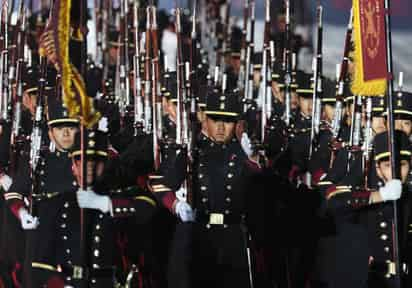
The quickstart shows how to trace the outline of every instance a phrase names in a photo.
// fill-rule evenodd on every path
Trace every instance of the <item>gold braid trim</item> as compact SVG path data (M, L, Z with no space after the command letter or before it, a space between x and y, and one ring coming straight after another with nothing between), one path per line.
M75 94L72 90L72 80L71 82L72 75L71 66L69 56L70 18L71 0L60 0L60 6L58 10L59 15L58 20L57 34L59 46L58 57L61 70L61 83L63 90L63 100L72 118L79 114L80 107L76 106L77 102L75 96Z
M95 112L93 107L92 98L88 97L86 92L85 85L84 81L81 75L72 64L72 70L73 76L72 80L77 92L79 93L81 104L82 109L81 109L83 124L89 128L90 128L99 121L100 117L100 113Z
M58 27L57 28L58 33L59 53L60 64L62 73L61 83L63 88L63 100L68 110L71 118L81 116L82 124L89 128L96 124L100 118L100 114L95 112L92 104L92 100L87 94L84 81L82 77L75 67L71 64L69 56L70 26L70 20L71 0L61 0L60 3ZM80 101L78 101L75 91L72 88L72 84L80 97Z

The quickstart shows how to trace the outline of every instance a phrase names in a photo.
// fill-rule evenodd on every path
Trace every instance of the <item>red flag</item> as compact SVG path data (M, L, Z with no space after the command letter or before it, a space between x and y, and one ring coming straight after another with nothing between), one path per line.
M386 91L386 83L388 74L387 70L386 53L386 41L384 13L384 4L383 0L353 0L354 24L354 37L355 51L354 55L355 61L355 73L352 85L352 90L354 94L371 96L376 95L383 95Z

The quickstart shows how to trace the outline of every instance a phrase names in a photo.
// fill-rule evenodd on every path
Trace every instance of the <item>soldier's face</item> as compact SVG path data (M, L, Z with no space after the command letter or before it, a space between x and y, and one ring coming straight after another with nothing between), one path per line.
M75 135L78 131L78 127L74 126L58 126L56 127L51 127L49 130L49 134L50 140L54 142L58 150L66 150L70 149L73 145L74 143Z
M352 103L348 105L346 110L347 122L348 120L350 124L350 119L352 118L352 114L354 107L353 103Z
M272 87L271 85L272 91L272 93L277 100L282 103L284 102L284 96L281 91L277 82L276 81L272 81Z
M239 74L240 68L240 58L238 57L232 57L230 61L230 63L233 68L235 73L238 74Z
M176 120L176 108L177 110L176 104L169 100L167 103L167 113L171 119Z
M235 122L227 122L220 120L215 120L209 117L208 116L206 120L207 130L208 136L213 140L218 143L226 143L232 139L235 131Z
M323 117L326 121L331 122L332 122L334 115L335 109L333 105L326 104L328 105L324 105L324 117Z
M382 132L386 131L386 119L383 117L372 117L372 124L371 122L373 132L376 134L382 133Z
M396 120L395 121L395 128L396 130L400 130L404 132L408 137L412 134L412 121L410 120L404 120L398 119Z
M312 113L312 99L310 98L299 97L299 105L301 113L306 116L310 116Z
M111 47L109 50L109 60L111 64L115 64L117 60L118 54L118 47L114 46L116 47Z
M389 160L384 160L386 161L380 161L380 162L376 164L377 173L378 175L385 183L392 179L391 166L391 164ZM410 169L410 165L408 160L403 159L402 161L401 159L400 165L401 179L402 183L405 183Z
M272 91L277 99L283 104L285 103L285 94L284 90L280 90L279 88L273 88L277 86L277 83L276 86L273 86L272 84ZM290 100L291 110L295 110L298 108L299 104L299 98L296 92L292 90Z

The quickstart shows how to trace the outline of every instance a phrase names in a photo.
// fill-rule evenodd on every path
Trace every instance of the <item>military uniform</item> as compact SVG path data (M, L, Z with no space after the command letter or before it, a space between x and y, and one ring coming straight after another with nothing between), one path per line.
M328 204L334 211L338 211L342 215L350 216L353 221L357 221L359 232L360 234L356 236L351 232L350 237L356 237L357 241L357 245L346 249L345 252L358 260L355 262L350 261L350 263L356 263L356 267L351 266L351 273L348 269L341 266L341 270L336 272L341 273L341 278L345 275L351 274L352 287L365 287L366 283L369 287L399 287L394 279L399 275L403 281L407 267L404 258L400 258L401 270L397 274L393 274L394 261L393 240L393 203L387 203L371 204L371 191L376 191L385 184L376 176L372 169L369 175L369 189L364 189L359 180L363 174L354 172L340 185L333 186L327 193ZM399 225L399 247L400 251L407 251L405 248L407 244L406 239L407 219L410 219L410 201L409 193L403 194L402 198L397 204L401 215ZM384 132L375 136L374 145L374 161L379 161L387 157L388 146L387 141L387 134ZM401 157L405 159L410 159L410 150L408 140L404 134L397 130L396 136L399 141ZM374 167L374 162L370 167ZM347 279L344 283L349 283ZM349 263L348 260L343 263Z
M30 169L28 156L21 158L19 168L14 178L19 180L15 181L5 195L5 199L9 204L11 210L19 220L18 214L21 207L26 207L25 200L30 201L34 214L43 220L36 230L24 232L27 237L25 256L23 256L26 262L26 269L33 267L33 274L31 279L27 275L23 281L30 281L34 287L42 285L47 282L50 275L45 267L55 264L57 230L55 221L57 217L59 202L63 194L67 193L74 192L77 186L71 173L71 161L68 157L67 151L49 151L46 149L40 152L40 161L38 166L32 175ZM48 125L52 127L56 125L78 125L78 120L69 118L66 111L58 100L54 100L54 96L49 98L48 105ZM21 254L25 250L21 250Z
M138 225L147 223L155 211L156 203L152 196L135 186L122 188L110 189L99 183L97 193L101 195L108 195L111 200L111 210L109 215L98 210L84 209L85 222L81 222L80 211L76 197L76 193L66 194L59 206L56 223L60 236L57 240L56 264L48 267L52 270L57 272L57 267L62 267L60 275L68 285L78 287L81 281L87 281L91 287L113 287L117 279L124 279L127 272L121 269L130 269L130 266L122 261L122 257L127 257L118 245L123 244L123 235ZM104 159L108 157L106 136L101 131L90 132L87 143L95 145L86 149L89 157L100 157ZM81 253L79 245L81 237L81 224L86 230L85 246L86 255L82 264ZM76 137L76 145L70 155L76 158L80 156L80 137ZM98 136L91 136L93 132Z

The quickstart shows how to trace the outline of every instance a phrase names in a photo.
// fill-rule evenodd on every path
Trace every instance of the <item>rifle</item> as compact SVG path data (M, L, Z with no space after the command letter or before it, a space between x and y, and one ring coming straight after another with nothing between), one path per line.
M248 109L253 102L253 90L254 86L253 75L253 65L252 58L254 55L254 35L255 13L255 4L254 0L251 0L249 7L249 21L247 22L246 43L246 49L245 72L244 94L243 109L243 113L247 113Z
M43 143L43 137L42 139L44 119L45 91L47 79L47 68L48 64L46 52L43 48L39 51L40 61L40 73L38 83L38 90L36 102L36 106L31 137L30 163L31 171L31 178L35 180L35 175L37 168L38 163L39 163L41 147ZM50 4L50 10L48 20L46 27L48 26L52 18L52 1ZM32 192L35 191L34 183L32 187ZM56 83L58 83L58 79L56 79Z
M290 0L285 0L286 17L285 34L285 39L284 64L285 73L284 77L284 81L285 89L284 87L285 101L285 110L284 119L287 126L291 125L291 92L292 76L291 45L291 34L290 11Z
M345 39L345 44L343 58L340 67L340 71L338 81L338 87L336 95L336 100L334 116L332 123L332 138L334 142L338 137L340 130L343 117L343 111L344 93L348 71L349 53L350 53L351 43L353 24L353 11L351 8L350 16Z
M175 24L176 28L177 42L177 64L176 68L177 90L177 98L176 121L176 144L181 145L187 147L188 141L187 113L186 98L188 90L190 90L190 86L186 87L184 81L187 78L186 67L185 63L183 63L183 59L181 27L181 8L176 8L175 14L176 18L176 22ZM188 182L189 181L185 180L182 185L188 192ZM186 202L187 200L187 194L186 196Z
M106 35L104 35L105 31L103 21L108 19L103 19L103 13L105 13L105 11L103 1L105 0L95 0L94 3L94 7L96 23L95 28L96 45L95 58L95 63L97 67L102 68L103 66L103 53L104 49L103 46L106 41Z
M361 145L362 123L362 96L361 96L355 95L357 96L354 96L352 113L351 124L351 128L349 144L349 152L347 166L347 170L349 173L350 164L353 154L353 153L357 152L361 150L360 143Z
M312 158L314 147L317 143L317 139L319 134L321 113L321 100L323 92L322 81L323 68L322 57L322 39L323 29L322 24L323 8L320 4L317 9L318 26L317 29L317 53L316 58L314 62L314 79L313 100L312 117L311 130L309 152L309 156L308 161Z
M274 45L273 41L270 41L270 0L266 0L265 13L265 17L264 40L262 52L263 53L262 72L262 79L261 86L263 86L263 94L261 106L262 111L261 120L260 143L264 143L265 131L267 123L271 116L272 104L272 92L271 88L272 82L272 63L274 55L272 54L274 49Z
M221 6L221 10L223 7L223 17L224 17L222 21L222 50L220 54L220 59L218 59L218 64L222 69L222 71L225 71L225 57L224 57L227 50L228 42L228 37L230 34L230 15L231 1L227 0L226 0L224 4Z
M23 139L21 139L21 119L22 107L23 89L22 76L24 68L24 59L23 50L25 39L26 23L25 10L22 2L19 9L19 19L16 27L18 30L16 37L15 46L12 59L15 59L11 63L9 74L9 86L15 84L15 88L13 91L14 109L12 119L11 141L10 142L11 148L10 161L11 175L16 171L16 164L18 151L20 150L20 145L22 145Z
M0 101L0 120L6 123L10 123L11 119L11 113L12 109L11 102L9 87L9 83L8 79L9 71L8 32L8 0L4 0L1 11L0 16L0 23L1 27L0 32L1 49L0 60L0 94L1 92Z
M241 92L245 92L245 78L246 57L247 41L246 43L248 25L249 9L249 0L244 0L243 15L243 20L242 37L241 41L240 60L240 65L238 81L238 86Z
M198 103L197 98L193 89L194 85L197 79L194 77L197 75L195 70L198 66L196 65L197 55L197 46L193 44L196 42L197 37L196 22L197 6L197 2L195 1L193 9L192 20L192 31L191 35L192 41L192 47L190 63L190 71L186 71L186 80L190 83L191 87L188 91L188 95L190 103L189 116L190 123L190 127L188 126L189 131L186 133L190 132L189 139L190 143L188 147L189 158L187 170L188 170L189 180L188 194L187 197L189 203L194 203L193 187L195 186L194 168L198 158L197 140L199 132L198 120L197 115Z
M108 24L110 20L110 17L112 9L111 0L102 0L100 1L104 1L102 5L103 9L101 13L102 23L101 33L102 43L102 47L103 74L103 79L108 79L109 67L109 60L110 56L108 50Z
M145 132L144 113L143 101L141 85L140 68L140 61L139 59L140 55L140 51L139 32L138 27L139 23L138 18L138 3L134 1L133 12L134 44L135 44L135 54L133 57L134 81L134 86L133 90L134 94L134 132L135 136L141 132Z
M185 131L184 126L183 126L185 122L184 118L186 113L187 115L185 104L185 92L183 88L184 71L184 67L182 51L181 26L181 9L177 8L175 12L176 18L176 22L177 48L177 69L176 73L177 85L177 98L176 121L176 144L182 145L186 139L184 131Z
M120 4L120 24L119 45L120 43L119 53L118 76L119 85L115 85L118 87L118 93L116 93L118 97L119 106L120 114L124 122L127 113L127 109L130 105L130 92L129 81L128 74L129 76L128 45L129 47L128 38L128 24L127 20L128 10L128 0L122 0Z
M44 109L44 94L46 82L47 64L47 58L45 55L40 55L40 76L38 84L38 90L36 107L33 124L32 132L30 138L31 143L30 154L30 168L31 188L31 199L29 209L31 215L35 216L37 215L36 202L42 200L42 196L39 190L38 181L38 165L41 159L41 150L43 141ZM32 287L31 267L32 257L32 231L28 231L26 235L24 273L24 285L28 288ZM44 52L39 53L43 54Z
M363 163L364 183L364 187L367 191L368 187L368 177L370 165L370 160L372 148L372 139L373 135L372 124L372 98L367 96L366 101L366 118L364 131L363 154Z
M150 72L151 68L150 61L150 31L151 27L150 12L150 7L146 7L146 21L145 44L145 49L144 68L144 72L145 76L144 81L144 121L147 134L153 133L152 117L151 98L151 81ZM157 154L155 153L154 158L156 160Z
M152 63L152 93L152 109L153 131L153 145L155 164L155 168L158 168L160 164L160 157L159 140L162 139L162 106L161 91L159 79L160 72L159 67L159 53L157 31L156 6L150 6L151 16L151 21L150 34L152 42L152 56L153 54Z

